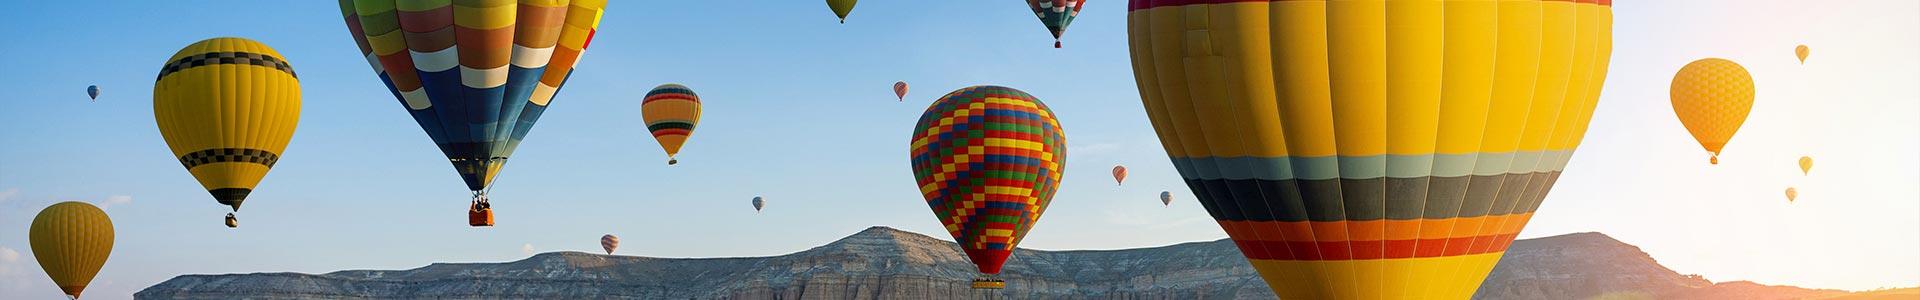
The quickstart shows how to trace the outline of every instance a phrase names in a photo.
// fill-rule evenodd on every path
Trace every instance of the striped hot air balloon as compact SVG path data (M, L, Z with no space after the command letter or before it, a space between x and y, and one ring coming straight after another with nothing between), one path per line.
M618 247L619 243L619 238L611 234L607 234L600 238L600 244L603 248L606 253L610 255Z
M678 164L675 157L690 136L697 125L701 114L701 105L699 97L688 87L677 84L663 84L648 92L642 103L642 115L648 129L669 157L668 165Z
M1588 127L1610 61L1612 13L1609 0L1548 1L1544 0L1302 1L1130 1L1128 24L1133 66L1145 109L1171 161L1205 209L1217 221L1280 299L1469 299L1554 185Z
M1055 194L1063 174L1067 147L1064 134L1052 111L1031 95L1015 89L996 86L975 86L954 91L937 100L924 112L912 133L910 160L914 176L927 204L982 274L972 285L976 288L1002 288L1005 282L993 279L1027 231L1032 228Z
M450 161L474 196L473 211L487 213L485 219L469 219L473 226L490 226L492 222L486 196L493 180L568 79L595 32L607 0L451 1L407 1L343 0L339 3L348 28L362 53L383 82Z
M907 83L903 81L898 81L892 85L892 90L896 95L898 101L902 102L904 101L904 97L907 93L909 87Z
M153 104L156 123L173 156L190 172L218 203L229 206L235 213L258 184L281 157L294 134L301 108L301 93L298 80L290 63L269 46L247 39L226 37L203 40L181 49L162 68L154 85ZM230 228L238 225L231 212L225 221Z

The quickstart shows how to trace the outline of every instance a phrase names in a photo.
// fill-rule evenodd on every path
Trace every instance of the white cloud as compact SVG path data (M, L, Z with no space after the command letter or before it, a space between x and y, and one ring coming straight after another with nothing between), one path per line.
M18 261L20 257L20 253L12 248L4 247L0 247L0 263L10 264Z
M133 198L128 195L115 195L106 198L100 205L103 208L114 206L114 205L129 204L133 202Z
M529 243L530 244L525 244L521 247L521 251L525 254L530 255L534 253L534 249L533 245Z
M0 190L0 203L4 203L10 200L15 197L19 194L19 188L11 188L4 190Z

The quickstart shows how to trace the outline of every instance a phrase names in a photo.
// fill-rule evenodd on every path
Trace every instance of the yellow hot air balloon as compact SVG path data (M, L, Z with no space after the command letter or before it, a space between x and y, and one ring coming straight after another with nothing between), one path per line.
M1805 64L1804 63L1809 54L1810 49L1805 45L1798 45L1795 49L1795 53L1801 64Z
M1585 134L1610 61L1612 14L1609 1L1488 1L1466 0L1400 1L1131 1L1127 19L1135 76L1148 116L1174 165L1206 209L1281 299L1468 299L1540 205Z
M1785 194L1790 202L1794 202L1797 197L1797 191L1794 187L1790 187L1785 190Z
M174 157L207 189L218 202L229 206L236 212L247 197L280 157L295 131L301 107L301 92L297 78L289 62L275 50L263 44L245 38L224 37L204 40L185 47L172 56L163 67L154 86L154 113L159 128ZM236 226L229 212L227 225Z
M1813 165L1813 159L1809 156L1803 156L1799 158L1798 163L1803 172L1803 175L1807 175Z
M77 299L109 258L115 240L113 225L108 215L95 206L83 202L69 201L55 204L41 211L34 219L31 225L29 235L32 253L45 272L66 295Z
M1677 116L1693 136L1711 154L1710 163L1718 164L1717 157L1742 124L1751 110L1755 93L1751 76L1744 67L1732 61L1716 58L1708 58L1694 61L1685 66L1677 72L1670 86L1671 103Z

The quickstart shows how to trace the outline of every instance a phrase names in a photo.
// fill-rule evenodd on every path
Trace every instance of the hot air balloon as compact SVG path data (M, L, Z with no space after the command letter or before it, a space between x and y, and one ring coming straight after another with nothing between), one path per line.
M1131 1L1128 16L1129 42L1142 103L1171 161L1205 210L1215 218L1270 287L1283 299L1465 299L1471 296L1548 193L1586 130L1610 60L1612 12L1607 1Z
M1803 170L1803 175L1807 175L1813 165L1813 159L1809 156L1803 156L1799 158L1798 163L1799 167Z
M1116 186L1122 184L1127 174L1126 167L1119 165L1113 167L1111 172L1113 177L1116 182Z
M115 240L113 226L109 217L101 209L83 202L69 201L55 204L41 211L34 219L30 226L29 238L33 255L46 273L62 291L72 299L78 299L83 291L109 258Z
M899 101L902 102L904 101L904 97L908 91L908 84L903 81L897 81L893 86L893 91L896 95Z
M290 64L272 48L249 39L225 37L203 40L181 49L163 65L154 86L154 111L157 124L174 157L206 188L217 202L229 206L235 213L250 193L278 160L291 139L299 119L301 96L298 80ZM233 213L226 215L228 227L237 227Z
M760 212L764 208L765 202L763 198L759 196L757 196L752 199L751 203L752 207L756 210L756 213Z
M917 184L935 216L951 234L982 275L971 283L975 289L1004 289L1004 282L994 278L1023 237L1039 218L1056 192L1062 176L1067 147L1064 134L1052 111L1044 104L1027 93L1011 88L996 86L973 86L951 92L932 103L919 120L912 133L910 159Z
M1172 194L1168 191L1163 191L1160 195L1160 199L1163 203L1163 206L1170 206L1172 199Z
M494 224L487 194L496 176L566 81L593 36L607 0L578 0L572 1L341 1L340 6L350 33L382 82L442 151L464 181L473 198L469 211L470 226L490 226Z
M1755 92L1751 77L1743 67L1732 61L1716 58L1695 60L1677 72L1671 83L1670 90L1671 103L1677 116L1692 135L1710 154L1710 163L1718 164L1717 156L1743 123L1752 107Z
M600 238L600 244L603 248L606 253L610 255L617 248L619 244L619 238L611 234L607 234Z
M835 15L839 18L840 23L844 24L846 18L857 3L857 0L827 0L826 2Z
M1062 44L1060 40L1065 31L1084 5L1085 0L1026 0L1032 10L1056 40L1054 48L1061 48Z
M1800 62L1800 63L1804 64L1804 62L1810 53L1810 49L1805 45L1798 45L1795 49L1795 53Z
M669 156L668 165L678 164L674 156L679 152L699 121L701 110L700 98L688 87L677 84L663 84L650 91L642 101L642 114L648 129Z
M87 93L91 100L97 100L98 95L100 94L100 88L96 85L90 85L87 89Z
M1785 190L1785 194L1787 197L1790 203L1794 201L1797 197L1797 191L1794 187L1790 187Z

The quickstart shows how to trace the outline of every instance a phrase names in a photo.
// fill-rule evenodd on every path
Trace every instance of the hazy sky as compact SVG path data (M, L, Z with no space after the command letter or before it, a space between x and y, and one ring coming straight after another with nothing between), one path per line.
M601 233L622 236L620 254L671 257L762 256L795 252L878 224L945 237L915 189L907 158L910 126L932 98L966 85L999 84L1026 90L1054 108L1069 135L1070 155L1063 190L1022 246L1043 249L1104 249L1152 246L1225 237L1173 173L1140 105L1126 49L1124 2L1092 1L1059 48L1018 1L864 1L842 26L819 1L614 1L580 67L496 183L493 197L500 227L474 230L463 223L468 194L446 160L380 83L354 47L333 1L33 1L8 4L0 49L0 168L0 298L55 298L59 293L35 264L25 235L32 215L56 200L82 200L105 206L118 231L114 255L87 293L90 299L115 299L180 274L415 268L433 262L508 261L545 251L597 251ZM1523 238L1596 230L1640 247L1669 268L1714 279L1846 289L1920 285L1920 57L1920 1L1616 1L1615 47L1610 75L1587 139ZM250 37L278 49L300 74L305 104L298 132L283 158L249 199L238 230L220 225L224 212L171 156L153 123L150 92L154 76L169 55L193 41L218 36ZM1673 115L1665 91L1675 69L1705 56L1733 59L1751 70L1759 93L1751 116L1714 167ZM706 115L672 168L639 119L639 99L652 85L684 83L702 95ZM1118 162L1132 170L1127 185L1115 188L1106 170ZM898 79L913 84L907 103L896 103L889 86ZM1819 161L1811 176L1801 176L1794 160L1805 153ZM1813 47L1805 66L1796 62L1791 49L1802 42ZM99 103L88 103L83 90L91 83L104 88ZM766 212L755 214L747 202L758 194L769 200ZM1157 207L1161 190L1172 190L1181 201ZM1798 186L1799 202L1788 204L1782 190Z

